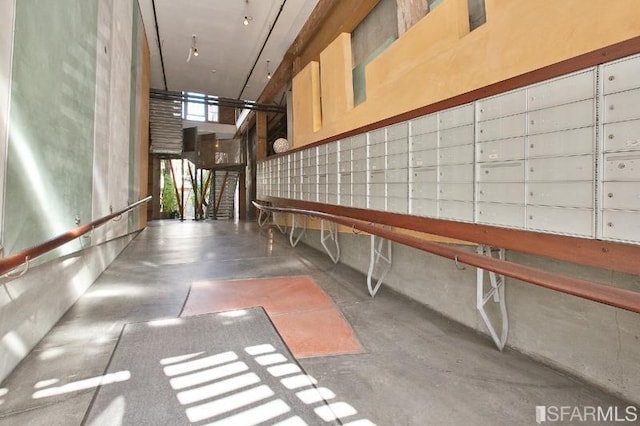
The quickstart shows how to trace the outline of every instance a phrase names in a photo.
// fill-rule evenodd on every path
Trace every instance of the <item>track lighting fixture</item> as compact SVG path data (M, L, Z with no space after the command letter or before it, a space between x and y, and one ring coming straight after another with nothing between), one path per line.
M267 79L269 79L270 80L272 76L269 69L269 65L270 61L268 59L267 62Z
M196 34L192 34L192 42L191 46L189 50L188 56L186 61L190 63L192 56L196 57L200 55L197 49L196 42Z

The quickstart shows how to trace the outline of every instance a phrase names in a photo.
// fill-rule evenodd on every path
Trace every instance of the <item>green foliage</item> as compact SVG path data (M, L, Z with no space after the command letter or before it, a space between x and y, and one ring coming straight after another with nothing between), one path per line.
M164 184L162 189L161 200L161 211L166 212L178 212L178 204L175 191L175 186L174 186L170 171L169 171L168 167L163 170Z

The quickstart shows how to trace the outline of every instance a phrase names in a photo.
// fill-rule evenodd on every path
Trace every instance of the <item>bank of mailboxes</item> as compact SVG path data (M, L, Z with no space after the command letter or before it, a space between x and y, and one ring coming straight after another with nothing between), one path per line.
M319 146L267 161L258 166L258 175L272 176L258 181L258 189L265 194L415 215L586 237L640 243L640 82L640 57L632 57L495 96Z

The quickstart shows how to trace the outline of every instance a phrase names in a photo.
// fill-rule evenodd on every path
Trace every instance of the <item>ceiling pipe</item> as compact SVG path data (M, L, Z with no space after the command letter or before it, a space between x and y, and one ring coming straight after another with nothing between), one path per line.
M262 53L282 12L287 0L284 0L282 3L273 23L270 28L268 33L256 58L251 69L237 98L237 99L241 99L242 96L248 84L250 78L254 71Z
M152 4L153 12L157 41L160 57L162 71L164 86L164 90L168 90L167 80L166 76L164 63L161 43L160 40L159 29L156 10L155 0L152 0Z

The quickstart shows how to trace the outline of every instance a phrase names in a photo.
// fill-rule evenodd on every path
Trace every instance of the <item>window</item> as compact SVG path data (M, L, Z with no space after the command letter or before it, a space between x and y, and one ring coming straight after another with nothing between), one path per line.
M182 118L190 121L207 122L219 122L219 106L212 103L217 100L217 97L193 92L183 92L183 94L186 98L182 105Z

